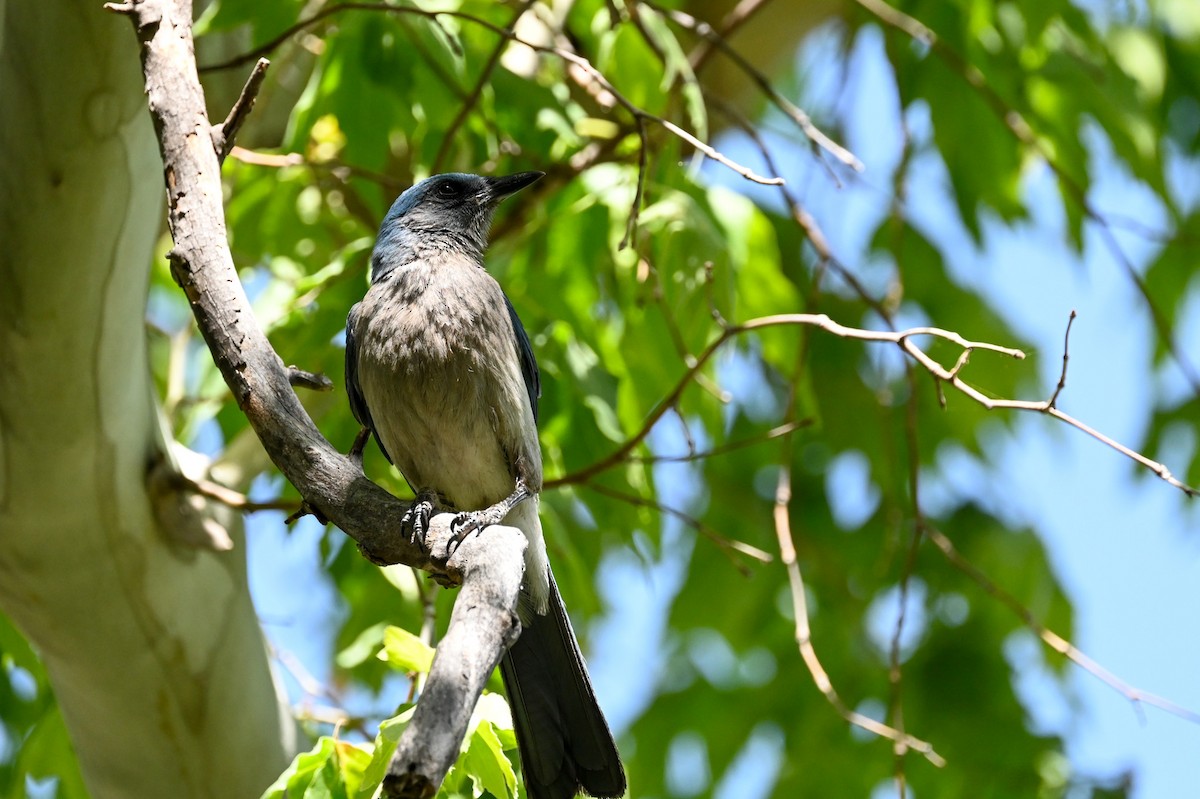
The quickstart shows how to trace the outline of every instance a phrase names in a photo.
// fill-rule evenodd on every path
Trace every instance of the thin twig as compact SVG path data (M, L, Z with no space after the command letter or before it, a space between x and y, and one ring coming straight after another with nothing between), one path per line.
M714 148L698 139L690 133L671 122L640 110L637 115L656 121L663 127L694 147L709 158L718 162L749 180L764 185L783 185L784 179L780 177L764 177L728 158Z
M437 607L436 596L439 588L436 582L430 579L424 579L419 570L413 569L412 574L417 586L422 608L422 621L419 633L420 640L433 650L437 645ZM424 688L428 676L427 672L418 672L409 675L410 683L408 702L412 703Z
M1048 408L1054 408L1061 392L1065 389L1068 365L1069 361L1069 338L1072 325L1077 316L1076 310L1072 309L1069 316L1064 337L1064 343L1062 361L1062 367L1059 380L1052 395L1047 401Z
M638 171L635 192L627 222L625 233L618 246L618 250L622 250L636 238L638 222L644 191L649 145L645 123L645 119L641 116L636 116L637 133L639 138Z
M523 39L515 33L487 20L465 12L448 10L427 10L415 7L390 5L385 3L346 2L321 10L305 20L301 20L267 43L247 53L224 62L206 67L200 71L225 69L239 64L272 50L292 35L337 12L355 10L415 15L436 21L439 17L444 16L469 22L538 52L554 55L561 60L578 68L587 74L636 120L641 119L656 123L713 160L717 161L749 180L766 185L782 185L784 179L777 177L764 177L730 159L692 134L667 120L639 107L619 92L611 82L585 58L576 53L557 46L545 45Z
M685 455L666 456L662 455L630 455L628 461L632 463L677 463L711 459L727 453L754 446L785 435L812 424L811 418L802 420L786 422L759 435L737 440L705 450L690 452Z
M1157 334L1179 367L1195 395L1200 397L1200 374L1182 352L1169 322L1153 297L1145 280L1118 242L1106 218L1093 207L1085 189L1042 142L1026 118L1000 95L987 81L982 71L941 39L927 26L918 20L879 0L855 0L858 4L887 25L900 31L927 46L975 91L1001 123L1020 143L1041 157L1085 216L1097 224L1105 244L1140 294L1150 313L1151 321Z
M866 305L878 314L894 330L891 314L880 300L872 296L852 272L835 257L826 237L815 219L802 205L789 186L780 184L778 190L788 208L794 222L800 227L817 256L817 262L812 283L814 294L827 270L832 269ZM710 104L723 112L749 137L761 154L769 171L777 174L781 171L776 166L770 149L755 126L734 107L718 98L709 98ZM810 296L810 305L815 299Z
M965 574L988 594L1007 607L1050 648L1064 656L1121 694L1137 707L1143 704L1157 707L1171 714L1191 722L1200 724L1200 714L1154 694L1137 689L1119 678L1082 652L1066 639L1042 625L1024 605L997 585L956 549L952 541L939 530L928 523L924 523L925 534L953 566Z
M731 563L744 575L748 576L751 572L743 563L732 556L735 554L744 555L762 563L771 563L774 559L771 554L748 543L722 535L699 519L685 512L654 500L616 490L594 482L586 482L583 486L602 495L639 507L644 507L679 519L713 542L730 557Z
M898 603L899 607L895 627L889 649L890 708L893 726L904 733L904 721L902 699L902 638L907 616L909 592L923 535L923 512L920 502L920 453L917 427L918 421L917 386L915 369L911 361L905 363L905 377L909 387L909 395L905 405L905 440L908 459L907 470L912 517L915 521L899 582ZM895 779L900 797L905 795L904 755L907 749L898 741L894 747L895 763Z
M185 489L218 502L232 509L247 513L253 513L263 511L294 511L298 505L297 501L280 499L262 502L251 500L247 495L210 480L201 478L194 479L178 473L174 476Z
M637 277L640 283L649 284L649 291L655 305L661 314L676 353L681 360L686 363L692 357L679 326L673 305L666 300L666 293L659 273L646 256L641 256L638 261L637 268Z
M586 481L593 476L626 461L628 457L645 439L654 425L667 411L676 406L682 393L720 348L737 335L777 326L807 326L816 327L842 338L895 344L938 380L943 381L988 410L1005 409L1043 413L1076 428L1153 472L1164 481L1192 497L1200 492L1175 478L1167 467L1123 445L1044 401L993 399L965 382L959 373L944 367L915 344L913 339L918 336L931 336L951 342L965 350L985 350L1018 359L1026 357L1021 350L994 344L967 340L956 332L933 327L917 327L899 331L880 331L849 327L836 322L824 314L796 313L761 317L727 328L696 357L668 395L654 408L644 421L642 428L611 454L577 471L545 482L547 488Z
M331 391L334 387L331 379L323 374L306 371L290 364L287 368L289 384L295 387L301 387L315 391Z
M721 39L726 39L765 6L768 0L741 0L725 17L719 24L719 30L718 34ZM689 62L694 72L698 72L705 66L715 49L712 42L705 40L689 55Z
M545 487L550 488L566 484L585 481L596 474L623 462L630 453L643 442L653 426L668 410L676 405L683 392L699 372L723 345L735 337L750 331L785 325L816 326L842 338L888 342L900 344L917 335L931 335L947 339L964 348L986 349L1018 358L1024 358L1022 351L980 342L970 342L953 332L930 327L915 328L897 333L853 328L838 324L823 314L783 314L754 319L728 328L696 357L668 395L652 411L636 434L610 455L576 472L546 481ZM931 365L944 372L938 364L913 345L912 349L922 355Z
M725 37L715 31L712 26L682 11L662 8L655 4L642 0L645 5L670 18L678 24L690 30L727 56L763 93L781 112L793 122L814 145L827 152L843 164L857 172L862 172L865 168L861 160L846 148L834 141L816 126L809 115L781 94L766 75L751 64L747 58L729 44Z
M359 177L377 184L392 191L398 191L406 188L408 184L391 176L369 170L341 161L332 160L326 161L313 161L298 153L266 153L244 148L239 146L235 146L231 149L230 156L243 163L277 169L298 166L302 166L312 170L326 170L343 181L350 176Z
M444 133L431 168L431 173L439 173L452 146L458 131L478 102L489 82L492 74L514 34L516 24L535 0L523 0L516 10L497 46L491 53L475 84Z
M946 762L929 743L848 708L837 693L813 646L803 578L799 565L790 527L789 510L792 493L790 463L781 463L777 483L774 512L774 521L782 559L787 571L795 620L795 635L800 654L818 689L834 709L848 722L921 754L935 766L942 767Z
M252 109L271 61L265 58L259 58L247 79L239 96L229 112L224 122L211 128L211 132L218 159L222 164L232 148L237 134Z

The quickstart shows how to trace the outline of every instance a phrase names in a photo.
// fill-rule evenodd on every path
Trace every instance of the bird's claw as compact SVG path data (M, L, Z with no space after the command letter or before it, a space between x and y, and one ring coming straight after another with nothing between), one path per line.
M447 549L452 552L471 534L491 525L500 524L515 506L531 496L522 480L518 480L514 492L503 500L483 510L458 513L450 523L450 537Z
M482 511L463 512L456 515L450 522L450 537L448 543L448 551L452 553L461 545L470 534L477 532L490 525L499 523L503 517L499 516L490 508Z
M430 521L436 509L437 496L430 492L421 491L417 496L407 512L403 516L401 522L404 529L411 530L410 541L415 544L424 541L429 531Z

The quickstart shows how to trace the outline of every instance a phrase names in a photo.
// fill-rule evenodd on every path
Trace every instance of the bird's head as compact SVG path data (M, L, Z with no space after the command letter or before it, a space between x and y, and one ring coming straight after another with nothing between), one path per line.
M541 178L544 172L530 171L502 177L487 177L461 173L448 173L431 176L403 192L394 202L383 221L372 258L372 282L394 268L417 257L424 246L444 250L454 246L480 259L486 246L494 211L500 201Z

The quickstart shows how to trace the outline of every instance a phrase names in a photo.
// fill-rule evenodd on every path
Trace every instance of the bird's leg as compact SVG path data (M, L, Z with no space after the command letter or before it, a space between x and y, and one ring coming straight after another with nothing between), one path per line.
M518 477L514 491L509 496L486 509L460 513L451 521L450 528L451 535L450 549L456 548L471 533L493 524L499 524L517 505L533 496L522 479Z
M403 528L411 530L411 536L410 541L414 543L423 542L429 530L430 520L438 506L439 499L436 493L428 490L420 490L409 509L403 516L401 521Z
M361 469L362 465L364 450L370 438L371 432L371 428L363 426L360 430L356 437L348 454L349 458L357 463Z

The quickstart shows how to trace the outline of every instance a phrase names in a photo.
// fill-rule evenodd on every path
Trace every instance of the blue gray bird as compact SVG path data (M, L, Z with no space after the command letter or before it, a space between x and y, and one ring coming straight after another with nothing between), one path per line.
M581 654L548 563L538 512L537 493L542 487L542 464L537 429L539 375L529 338L505 293L483 266L493 212L502 199L538 180L542 173L526 172L499 178L454 173L432 176L402 193L385 216L371 259L371 288L347 317L346 378L351 409L421 499L436 497L439 505L466 513L517 500L502 522L520 529L528 539L525 576L518 610L523 632L501 661L501 672L511 705L529 799L567 799L582 791L598 797L621 797L627 783L613 738L597 702Z

